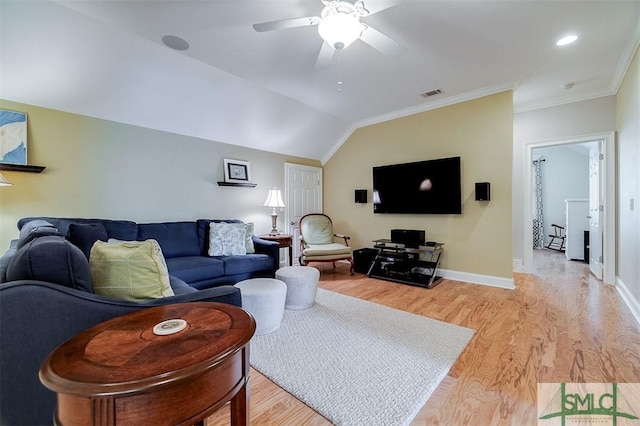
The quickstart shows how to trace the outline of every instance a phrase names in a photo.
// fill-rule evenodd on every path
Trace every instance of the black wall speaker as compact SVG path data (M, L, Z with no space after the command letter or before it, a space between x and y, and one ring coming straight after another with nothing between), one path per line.
M367 190L365 189L356 189L355 192L355 203L367 203Z
M489 201L490 199L490 183L488 182L476 182L475 185L475 200L478 201Z

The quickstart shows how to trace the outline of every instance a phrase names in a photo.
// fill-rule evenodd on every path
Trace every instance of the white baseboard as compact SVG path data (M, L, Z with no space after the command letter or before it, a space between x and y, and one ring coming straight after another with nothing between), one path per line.
M505 278L457 271L448 270L439 268L436 273L443 278L471 283L507 289L515 289L514 278Z
M512 259L512 264L513 272L519 273L523 273L525 272L522 259Z
M619 277L616 277L616 287L618 292L621 296L623 300L630 310L636 320L640 325L640 302L633 296L628 288Z

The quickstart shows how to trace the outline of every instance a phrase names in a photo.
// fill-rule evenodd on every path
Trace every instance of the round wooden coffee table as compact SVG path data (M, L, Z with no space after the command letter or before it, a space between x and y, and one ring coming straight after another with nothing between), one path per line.
M46 358L40 370L40 379L45 386L57 393L58 406L54 421L61 425L198 424L231 400L231 424L248 425L249 341L255 332L255 322L252 316L240 308L226 304L209 302L193 302L148 308L109 320L84 331L60 346ZM158 335L153 330L158 323L174 319L186 320L185 328L172 334ZM177 321L162 326L157 332L164 333L179 329L184 323Z

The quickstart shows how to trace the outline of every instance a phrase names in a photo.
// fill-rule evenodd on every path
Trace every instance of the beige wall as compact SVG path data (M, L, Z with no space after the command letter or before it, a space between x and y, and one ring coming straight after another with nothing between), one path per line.
M148 221L192 220L198 218L236 218L256 223L256 234L270 231L270 210L262 207L270 187L284 188L284 162L320 166L318 161L287 156L117 123L68 113L0 100L0 108L28 113L28 164L47 166L41 174L18 172L2 172L15 186L0 189L0 252L4 252L12 239L17 237L16 221L21 217L38 215L76 217L122 218L141 222ZM223 181L223 157L249 161L255 188L219 187L217 181ZM279 226L283 227L284 215L279 215Z
M373 239L388 238L392 228L424 229L428 239L445 243L442 268L455 271L507 278L512 278L511 174L512 148L512 94L510 91L362 128L355 132L324 166L324 211L334 219L336 231L351 235L354 248L371 247ZM372 166L448 157L461 156L463 215L421 215L373 214L372 200ZM491 202L477 202L474 198L474 182L487 181L491 183ZM365 204L354 204L354 189L367 189L369 202Z
M617 268L618 278L628 289L635 301L636 315L640 315L640 169L640 105L640 52L637 50L633 59L617 94L618 165L617 245L618 263Z

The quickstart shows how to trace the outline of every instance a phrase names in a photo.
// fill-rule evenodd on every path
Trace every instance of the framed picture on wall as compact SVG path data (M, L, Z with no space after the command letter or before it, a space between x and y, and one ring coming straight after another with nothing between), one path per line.
M0 109L0 163L26 165L27 163L27 114L25 113Z
M234 183L249 183L251 180L250 165L251 164L247 161L228 159L224 159L224 176L225 182Z

